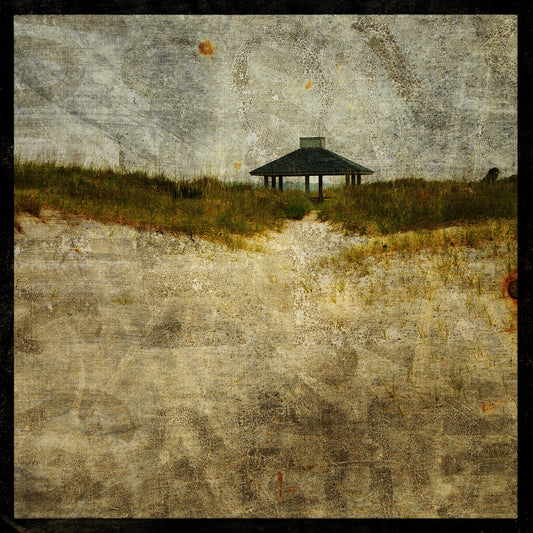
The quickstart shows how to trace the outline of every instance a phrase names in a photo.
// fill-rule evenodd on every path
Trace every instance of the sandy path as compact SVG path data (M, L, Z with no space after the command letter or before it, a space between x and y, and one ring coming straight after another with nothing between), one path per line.
M363 239L345 236L312 215L262 239L265 252L229 251L207 242L79 220L70 224L50 212L45 223L24 219L22 234L16 234L15 289L16 511L21 516L183 517L187 516L362 517L513 516L515 503L516 407L516 342L512 303L501 297L501 279L505 276L507 256L503 250L462 251L457 257L394 258L369 264L367 270L345 272L321 265L319 260Z

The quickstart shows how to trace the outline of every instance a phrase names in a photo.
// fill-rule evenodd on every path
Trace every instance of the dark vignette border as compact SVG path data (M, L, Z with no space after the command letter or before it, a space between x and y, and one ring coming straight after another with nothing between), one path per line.
M0 197L1 231L0 246L0 350L2 365L0 378L0 531L37 532L116 532L173 531L177 528L194 528L198 533L237 530L259 532L283 531L288 533L353 531L368 532L445 532L528 532L531 527L532 483L526 457L533 446L530 426L533 407L533 362L531 351L533 340L533 302L532 298L533 258L532 250L533 218L528 184L532 161L532 145L533 101L531 97L533 61L533 7L529 7L527 0L492 1L486 0L356 0L250 0L246 3L235 0L118 0L0 0L0 68L2 83L0 87L0 162L2 190ZM325 14L352 14L518 14L519 41L518 139L519 193L519 313L518 338L519 436L518 519L213 519L13 519L13 512L13 199L13 15L24 14Z

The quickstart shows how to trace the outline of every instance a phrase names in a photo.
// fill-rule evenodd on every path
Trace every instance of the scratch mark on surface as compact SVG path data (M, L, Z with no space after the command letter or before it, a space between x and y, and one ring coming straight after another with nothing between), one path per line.
M281 502L282 498L282 492L283 480L283 476L281 471L280 470L277 474L279 485L279 499Z
M352 24L353 28L361 33L365 42L377 57L402 98L410 109L415 119L431 130L438 130L443 128L446 122L444 113L433 104L424 90L417 75L404 53L396 41L395 37L388 25L377 17L360 17Z
M257 112L264 113L262 107L264 103L259 90L253 84L253 67L258 61L254 58L255 52L274 45L285 49L286 66L294 66L290 74L286 68L280 69L280 79L287 85L294 77L294 72L301 72L305 77L300 81L305 87L304 80L312 78L313 95L317 99L315 112L304 118L286 101L278 96L278 100L283 103L281 108L269 109L268 113L275 115L280 119L280 124L292 121L299 127L307 120L309 128L323 135L327 134L327 122L332 96L332 82L323 70L320 47L311 39L309 34L299 26L291 32L283 26L267 24L261 34L252 36L244 42L235 54L231 69L233 76L233 88L237 102L239 116L243 126L253 141L248 148L249 152L263 158L265 152L278 153L279 143L272 131L271 125L258 118ZM298 43L298 54L294 53L296 43Z
M515 52L516 48L517 30L516 21L512 18L506 18L501 21L489 23L485 17L477 15L471 19L476 33L482 43L483 54L486 62L490 69L493 76L497 79L499 83L503 83L509 88L515 90L516 84L517 65Z

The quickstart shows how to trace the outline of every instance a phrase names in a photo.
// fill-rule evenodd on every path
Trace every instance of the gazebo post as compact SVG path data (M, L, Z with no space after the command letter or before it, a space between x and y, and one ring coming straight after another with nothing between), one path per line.
M279 190L282 191L283 191L283 176L279 176Z
M348 174L346 174L345 179L345 183L346 187L349 187L350 183L350 175Z
M275 189L276 187L276 176L274 175L273 174L272 179L271 185L272 189Z
M264 187L267 188L268 188L269 182L268 176L264 176Z
M305 177L305 195L309 197L310 193L310 178L307 174Z
M359 173L357 173L357 185L361 185L361 174Z
M354 187L355 185L355 174L351 174L351 186Z
M318 179L319 198L319 202L322 202L324 198L323 197L323 176L319 174Z

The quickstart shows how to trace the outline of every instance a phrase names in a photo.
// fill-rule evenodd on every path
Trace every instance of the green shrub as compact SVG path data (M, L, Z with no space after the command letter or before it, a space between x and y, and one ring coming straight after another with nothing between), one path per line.
M312 205L310 200L306 196L304 192L295 189L291 189L280 194L280 207L285 216L291 219L300 220L312 210Z

